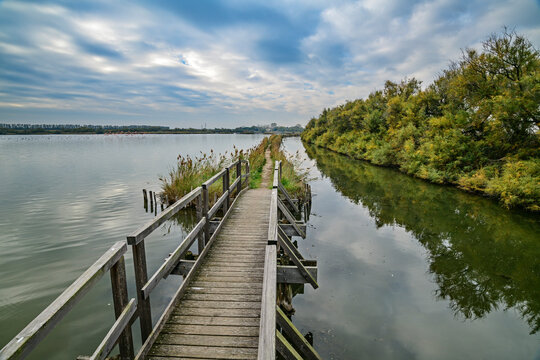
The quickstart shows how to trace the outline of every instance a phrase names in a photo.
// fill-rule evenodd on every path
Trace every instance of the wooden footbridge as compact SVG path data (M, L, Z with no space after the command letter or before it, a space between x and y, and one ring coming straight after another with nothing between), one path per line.
M274 168L269 160L263 172L263 185L257 189L248 189L247 184L250 174L248 162L241 160L229 166L176 202L154 219L127 237L127 242L117 242L91 266L49 306L0 351L0 360L24 358L71 309L105 273L110 272L116 321L91 356L79 356L78 359L106 359L118 344L120 359L275 359L277 354L286 359L321 359L316 352L276 304L276 284L311 284L314 288L318 287L316 261L304 259L291 241L292 236L305 237L306 226L296 218L300 211L297 200L291 198L281 184L281 163L276 161ZM147 275L145 238L182 209L193 204L197 207L197 224L166 259L154 274ZM161 280L170 275L183 275L183 280L163 313L152 317L151 294ZM128 246L132 247L136 288L136 297L129 300L124 259ZM131 326L138 317L143 345L137 352L134 348ZM213 205L209 207L209 188L219 180L223 184L221 195ZM194 261L186 259L186 253L195 246L198 251ZM277 264L283 254L293 265ZM268 186L273 172L272 187Z

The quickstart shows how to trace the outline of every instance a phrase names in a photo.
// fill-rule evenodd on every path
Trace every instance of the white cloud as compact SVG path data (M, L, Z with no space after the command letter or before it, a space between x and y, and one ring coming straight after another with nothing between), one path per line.
M102 11L86 11L54 5L29 4L10 1L0 3L0 10L6 19L19 19L25 26L7 22L0 25L0 53L7 63L3 73L9 76L1 82L0 108L18 106L26 109L40 107L91 111L114 118L115 114L138 114L142 117L160 111L161 119L186 118L192 122L182 125L196 125L202 115L217 126L232 126L252 121L255 116L278 116L280 121L291 123L305 122L324 107L335 105L346 100L364 96L383 85L385 81L414 76L427 83L453 59L459 57L461 48L478 45L487 35L508 25L526 33L535 44L540 44L539 7L536 3L518 0L485 3L478 1L458 2L442 0L409 4L394 0L382 2L367 1L313 2L292 3L284 0L270 6L263 2L259 6L271 7L275 17L284 16L283 25L261 20L231 21L214 28L187 21L168 9L122 2L112 4L100 3ZM296 44L287 37L298 37L296 61L278 62L267 59L260 45L280 30L277 26L290 27L277 42L289 45ZM313 25L297 33L303 16L311 11L320 13ZM241 1L236 5L239 9L251 5ZM231 120L230 124L219 123L218 118ZM26 75L21 66L31 70ZM287 51L276 48L274 52Z

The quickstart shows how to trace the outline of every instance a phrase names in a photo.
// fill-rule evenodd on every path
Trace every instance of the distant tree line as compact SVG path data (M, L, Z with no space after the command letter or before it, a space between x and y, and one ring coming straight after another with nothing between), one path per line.
M146 133L169 134L269 134L281 134L298 135L304 130L301 125L297 125L289 127L285 126L279 126L275 123L265 126L264 125L232 128L215 128L211 129L201 128L172 128L165 126L135 125L120 126L118 125L87 125L65 124L0 124L0 135L31 134L102 134L125 133Z
M483 51L465 50L460 61L453 63L431 84L423 90L416 79L406 79L398 83L387 81L383 89L371 93L367 98L347 102L332 109L325 109L319 117L311 119L302 135L304 141L380 165L393 166L408 174L436 183L456 185L461 188L497 197L508 207L518 206L540 212L540 52L524 37L506 29L503 33L490 36L483 44Z

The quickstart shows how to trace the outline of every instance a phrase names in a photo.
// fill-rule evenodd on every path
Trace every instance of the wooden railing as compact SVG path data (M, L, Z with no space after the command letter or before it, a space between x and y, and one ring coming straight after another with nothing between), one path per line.
M321 358L318 354L276 304L277 288L277 282L288 283L279 280L278 269L289 275L295 274L291 268L277 265L277 256L278 248L288 255L294 264L299 275L300 283L309 283L316 289L318 285L316 278L316 262L304 259L287 234L283 227L287 226L295 236L305 237L305 227L300 226L283 201L287 201L288 205L294 213L300 213L297 203L290 196L281 183L282 165L281 161L275 161L270 210L268 234L268 243L266 247L261 310L261 317L259 333L258 360L274 360L278 352L284 359L305 359L320 360ZM307 268L304 262L315 263L315 269L311 267ZM289 224L280 224L281 217ZM315 277L310 271L315 270ZM279 197L280 192L285 200ZM279 325L280 331L278 331L276 324Z
M263 280L263 286L259 333L258 356L258 360L275 359L276 337L276 313L275 309L276 305L277 289L277 251L276 247L278 239L278 185L280 181L281 170L280 162L276 161L275 163L270 208L268 234L268 241L265 251L265 260Z
M10 359L24 359L57 324L84 296L106 273L110 271L114 306L116 321L94 353L89 359L105 359L114 346L118 342L122 359L132 359L134 354L133 343L130 325L136 312L137 307L135 299L128 300L124 255L127 250L126 244L122 242L117 242L110 248L41 313L32 321L0 351L0 359L5 360Z
M177 201L166 211L127 237L128 244L132 246L137 294L139 303L139 313L142 341L145 342L153 331L150 301L150 294L162 279L168 276L197 238L198 240L199 257L211 238L210 233L210 221L220 208L224 209L222 214L226 214L230 204L230 198L233 191L238 195L242 188L242 179L248 179L249 173L249 162L240 160L223 169L201 185ZM197 224L154 274L148 279L146 263L145 238L168 219L195 201L197 209ZM217 201L209 209L209 186L222 179L223 192ZM230 187L230 174L232 168L236 169L236 178ZM242 176L242 164L246 164L245 174Z
M155 326L152 326L150 295L162 279L170 274L197 238L199 242L199 260L203 258L228 214L234 192L234 202L248 181L250 173L249 162L242 160L238 160L180 199L155 218L127 237L127 243L132 246L136 285L137 300L133 298L128 301L128 296L124 255L127 250L126 242L117 242L92 265L40 314L0 351L0 360L24 359L106 272L110 271L113 298L116 320L92 355L78 357L82 359L105 359L116 345L119 345L121 359L134 359L134 350L131 325L138 315L140 322L143 346L137 355L137 359L144 355L164 324L164 320L169 316L175 301L182 295L191 275L201 263L196 262ZM149 279L146 264L145 238L166 221L194 201L196 202L198 222L188 235ZM223 193L210 209L208 192L210 185L221 179L223 184ZM222 207L224 216L213 236L210 236L210 220ZM233 168L237 175L231 185L230 178ZM243 173L241 164L246 164Z

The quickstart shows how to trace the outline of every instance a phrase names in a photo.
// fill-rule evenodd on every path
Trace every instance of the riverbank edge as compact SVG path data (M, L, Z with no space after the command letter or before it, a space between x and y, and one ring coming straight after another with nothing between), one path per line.
M364 162L374 166L396 170L400 173L413 178L421 180L434 185L449 187L455 188L466 193L483 197L495 201L500 207L510 211L516 210L534 214L540 214L540 207L537 209L528 208L524 206L517 205L513 207L508 207L503 204L500 197L489 194L484 191L476 190L462 187L457 183L450 182L440 183L435 182L428 179L409 174L401 169L399 165L393 164L383 165L385 164L378 164L367 159L355 157L350 154L342 152L323 146L318 145L313 142L309 142L302 139L303 145L307 144L330 151L334 153L342 155L352 159Z

